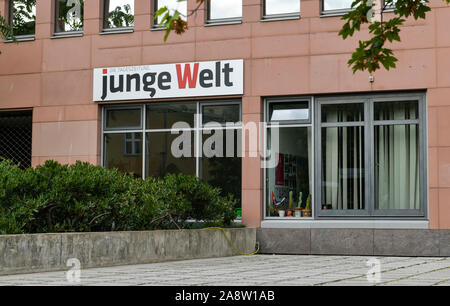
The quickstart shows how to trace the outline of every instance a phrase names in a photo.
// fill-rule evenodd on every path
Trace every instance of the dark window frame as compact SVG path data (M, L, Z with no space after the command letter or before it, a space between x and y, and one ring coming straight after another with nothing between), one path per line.
M336 16L340 16L352 11L351 7L349 8L339 9L329 10L325 10L325 1L327 0L320 0L320 16L323 17L329 16L331 17Z
M315 109L314 137L315 139L315 193L317 201L314 202L315 210L315 217L321 219L341 217L339 218L366 218L403 219L407 218L416 219L426 219L428 216L427 164L426 105L426 97L425 93L393 93L391 94L357 95L353 96L342 96L320 97L316 98ZM419 136L418 152L419 156L419 195L420 207L416 210L398 209L400 210L375 210L375 195L374 191L375 187L374 142L374 130L376 126L383 125L399 125L412 123L417 124ZM321 166L322 151L321 136L323 126L362 126L366 129L364 130L365 178L365 197L366 199L364 211L360 210L321 210L321 204L322 170ZM354 103L359 102L364 103L365 120L362 122L325 123L321 123L321 105L327 104ZM374 120L374 103L402 102L400 101L418 101L419 113L419 119L415 120L404 120L378 121Z
M103 12L102 13L102 21L101 32L104 33L124 33L133 32L134 30L134 23L133 21L133 26L115 27L111 28L107 26L108 17L109 11L109 6L107 9L106 5L108 2L108 0L103 0L102 7ZM133 10L133 15L135 18L135 13Z
M299 19L301 16L301 0L296 0L299 1L300 9L298 13L297 12L293 13L277 14L267 14L266 11L266 1L268 0L261 0L261 12L262 20L264 21L277 20L286 20Z
M12 3L16 0L8 0L7 4L8 8L8 23L13 31L14 33L13 20L14 16L13 12L14 8L14 3ZM36 35L36 19L35 21L34 34L17 35L15 36L18 42L19 41L23 41L34 40ZM36 4L36 11L37 9L37 2Z
M84 11L83 14L83 28L82 30L66 31L59 31L57 30L58 12L58 8L57 4L58 0L54 0L53 3L54 8L53 11L54 14L53 17L54 24L53 29L53 35L56 36L77 36L84 33ZM83 5L85 0L81 0L79 1L83 1Z
M156 30L160 30L164 29L162 25L157 23L157 20L154 18L156 13L159 8L158 7L158 0L154 0L152 1L152 5L153 5L151 9L152 13L151 15L152 17L151 24L152 29ZM187 17L187 8L186 10L186 19Z
M221 25L234 24L238 24L242 23L243 14L243 10L241 5L241 17L222 18L216 19L211 19L211 6L210 1L212 0L206 0L205 2L206 8L205 21L205 25Z

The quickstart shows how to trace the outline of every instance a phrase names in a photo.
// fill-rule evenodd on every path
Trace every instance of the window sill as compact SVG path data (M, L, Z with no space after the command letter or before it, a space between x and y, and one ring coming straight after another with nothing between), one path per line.
M337 17L342 16L346 14L352 10L349 9L347 9L345 10L327 11L322 11L320 15L320 18L333 17Z
M150 30L151 31L164 31L166 30L163 26L155 25L151 27Z
M66 38L77 37L81 37L83 36L83 32L69 32L63 33L65 32L61 32L59 33L54 33L53 36L49 37L52 39Z
M33 41L35 40L35 35L24 35L22 36L16 36L16 42L22 42ZM11 39L8 39L3 41L6 43L11 43L15 42Z
M288 15L284 16L276 15L278 16L273 16L267 15L269 16L263 16L261 20L259 21L264 22L281 21L293 20L297 20L301 19L300 15Z
M132 33L134 32L134 28L118 28L116 29L104 29L98 34L102 35L117 34L123 34Z
M231 25L242 24L242 19L238 20L233 20L225 21L227 20L213 21L207 21L204 26L208 27L210 26L214 26Z
M371 229L429 229L429 220L350 220L314 220L310 218L289 218L289 220L284 220L266 219L261 222L261 228L303 228L307 229L316 228L348 228Z

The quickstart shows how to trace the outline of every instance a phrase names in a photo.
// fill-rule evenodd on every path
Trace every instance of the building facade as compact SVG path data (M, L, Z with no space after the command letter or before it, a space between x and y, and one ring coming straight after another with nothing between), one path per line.
M164 32L153 19L154 11L172 1L133 0L100 1L37 0L29 20L14 23L21 1L0 0L0 12L21 29L16 32L19 43L0 42L0 125L3 132L0 155L16 159L24 165L36 166L51 158L65 164L79 160L132 172L138 177L159 176L172 172L192 174L235 195L240 201L239 213L247 226L277 229L323 229L328 228L351 229L383 229L450 229L450 120L450 33L450 9L442 0L431 0L426 20L408 20L402 28L402 41L391 45L398 60L397 69L353 73L347 62L360 39L368 37L367 29L345 41L337 34L343 23L341 17L352 1L314 0L290 0L286 1L254 0L213 1L201 6L195 14L186 14L189 28L182 36L172 33L164 43ZM183 13L197 8L197 1L187 0L187 7L178 7ZM177 150L185 153L178 156L173 150L174 143ZM17 149L12 144L14 139L20 139Z

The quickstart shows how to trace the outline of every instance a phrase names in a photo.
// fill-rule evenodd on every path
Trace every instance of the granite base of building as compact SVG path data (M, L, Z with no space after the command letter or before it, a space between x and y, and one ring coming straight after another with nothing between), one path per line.
M319 255L352 255L375 256L408 256L433 257L441 256L445 257L450 256L450 230L393 229L317 229L259 228L257 231L257 240L260 245L260 253L267 254L296 254Z

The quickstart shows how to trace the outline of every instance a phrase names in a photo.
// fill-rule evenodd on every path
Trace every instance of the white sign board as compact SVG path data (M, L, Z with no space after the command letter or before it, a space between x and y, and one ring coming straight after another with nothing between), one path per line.
M93 101L140 100L146 99L167 98L196 97L204 96L243 95L243 59L239 60L226 60L206 62L199 62L172 64L102 68L94 69Z

